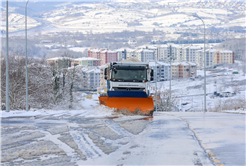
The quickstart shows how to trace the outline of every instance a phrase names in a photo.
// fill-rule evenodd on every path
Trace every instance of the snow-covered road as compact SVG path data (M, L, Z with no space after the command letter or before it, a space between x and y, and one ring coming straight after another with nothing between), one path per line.
M190 113L188 112L184 113L178 112L180 113L167 113L168 115L172 115L178 117L187 122L192 130L196 135L200 142L202 146L210 155L215 156L211 158L216 162L214 163L220 163L226 165L246 165L246 137L245 114L220 113Z
M130 116L116 115L112 116L110 111L101 106L97 106L92 100L86 107L87 111L72 111L70 112L60 111L41 114L38 110L33 113L29 112L29 117L26 113L21 114L7 113L2 113L2 148L1 146L3 166L11 164L18 165L47 165L51 164L56 165L217 165L221 164L228 165L245 165L245 114L213 113L206 113L206 114L194 112L181 112L171 113L155 112L153 118L147 118L140 116ZM101 111L102 115L96 115L97 111Z

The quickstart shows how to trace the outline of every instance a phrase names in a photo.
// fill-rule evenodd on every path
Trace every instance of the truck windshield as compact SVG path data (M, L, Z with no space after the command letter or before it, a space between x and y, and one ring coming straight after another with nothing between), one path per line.
M116 81L122 81L135 82L137 81L142 82L143 80L147 80L147 77L146 70L141 69L139 70L130 70L122 69L119 69L112 71L112 78Z

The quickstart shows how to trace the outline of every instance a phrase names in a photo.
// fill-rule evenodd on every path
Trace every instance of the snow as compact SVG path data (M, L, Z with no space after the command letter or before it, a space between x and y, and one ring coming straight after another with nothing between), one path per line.
M245 115L230 114L222 113L166 113L176 117L180 117L188 123L192 129L201 140L203 146L208 150L212 151L218 159L229 165L239 165L245 162L245 131L246 133L245 126Z
M88 49L90 48L86 47L81 47L83 48L79 47L73 47L68 49L76 52L83 52Z
M81 57L83 58L78 58L73 60L78 61L83 60L81 61L86 60L84 61L88 60L92 60L95 61L96 60L100 60L100 59L89 57Z
M98 96L94 94L92 100L88 99L84 99L79 102L81 104L76 103L76 104L74 107L78 110L53 110L39 109L41 110L32 109L29 111L21 110L23 111L16 110L8 112L4 111L1 111L1 117L18 117L20 116L31 117L43 115L54 115L56 118L56 116L65 115L72 115L70 116L76 115L86 117L101 117L110 116L113 111L113 109L109 109L106 107L102 105L102 106L97 104L99 104Z
M178 112L154 112L154 117L134 116L126 116L114 113L115 110L99 104L98 94L76 92L73 104L73 109L62 110L58 107L52 110L38 109L32 109L29 111L16 111L12 110L9 112L1 111L2 125L2 159L6 164L13 163L15 165L36 165L41 162L43 166L52 163L52 164L63 165L121 165L204 165L211 166L216 164L241 165L245 165L245 109L228 109L221 110L221 107L214 109L217 104L221 102L228 102L243 100L245 103L245 85L238 84L239 93L228 98L210 97L214 91L233 91L233 85L224 86L223 83L229 83L232 81L241 82L246 79L239 69L239 74L235 75L231 74L236 68L230 68L225 66L216 67L216 70L206 71L207 81L206 85L208 94L207 99L207 112L203 113L204 90L202 86L204 81L202 78L196 78L195 81L188 79L176 80L172 80L172 94L177 97ZM169 81L157 82L160 92L169 88ZM154 84L150 82L151 92L154 92ZM204 70L198 70L198 75L203 76ZM235 65L239 66L243 64L236 61ZM92 94L91 100L89 95L86 99L87 94ZM215 161L216 157L220 162ZM182 103L188 103L183 106Z
M13 141L17 142L31 139L35 141L26 145L18 145L12 149L7 149L2 152L4 161L24 162L28 164L37 162L36 156L40 155L41 162L46 163L51 159L55 162L60 163L65 162L74 163L78 165L117 165L121 164L126 165L181 165L203 165L212 166L213 164L208 154L213 153L221 162L232 163L231 159L227 159L229 153L223 154L222 152L238 148L238 152L230 155L238 160L237 163L243 163L242 148L245 144L243 137L245 133L244 120L245 116L241 114L215 113L210 112L206 113L198 112L172 112L168 113L160 112L155 112L153 118L143 119L143 116L130 116L118 115L114 118L107 118L114 115L114 110L104 106L99 105L97 94L93 94L92 99L82 98L74 103L74 110L41 110L2 112L2 118L23 118L27 117L30 119L29 123L35 122L38 127L43 126L45 130L39 130L36 128L29 129L34 131L27 135L18 131L11 135L6 131L3 138L4 145L9 144L5 141ZM44 150L45 145L49 146ZM25 152L20 150L25 148ZM60 157L64 155L64 160ZM220 149L225 147L226 150ZM14 153L12 156L8 155ZM26 159L32 159L27 161Z

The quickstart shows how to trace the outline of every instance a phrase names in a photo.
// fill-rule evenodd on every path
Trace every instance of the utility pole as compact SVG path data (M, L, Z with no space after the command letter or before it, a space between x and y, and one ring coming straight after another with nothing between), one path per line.
M202 18L201 18L197 15L189 15L195 17L201 20L204 26L204 58L203 56L204 60L204 114L206 111L206 64L205 49L205 24Z
M6 2L6 111L9 112L9 53L8 38L8 0Z
M28 100L28 75L27 60L27 5L29 1L29 0L26 2L25 15L25 32L26 46L26 63L25 61L26 65L26 111L30 110L29 109Z
M154 72L155 76L155 101L156 109L155 107L156 111L158 111L157 108L157 65L156 56L155 59L155 74Z
M193 110L193 95L192 97L192 112Z
M171 80L172 68L171 63L172 57L171 59L172 55L172 48L170 44L170 78L169 91L169 112L171 112Z

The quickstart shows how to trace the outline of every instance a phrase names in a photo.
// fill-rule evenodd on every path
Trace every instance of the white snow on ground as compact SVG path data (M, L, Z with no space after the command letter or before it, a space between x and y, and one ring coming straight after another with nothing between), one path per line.
M70 48L68 49L76 52L83 52L89 48L85 47L81 47L83 48L79 47L72 47L74 48Z
M70 162L74 162L79 165L117 165L121 164L126 165L181 165L201 165L208 166L213 165L206 152L212 151L223 162L229 162L227 158L228 154L221 154L223 145L227 147L226 151L231 148L231 144L235 143L238 146L246 143L242 139L245 132L242 127L244 122L243 120L244 116L240 114L212 113L189 113L181 112L171 113L155 112L153 119L145 120L140 120L143 116L119 116L115 119L107 119L104 117L112 117L113 110L104 106L100 106L98 102L98 95L94 94L91 99L85 99L75 103L77 108L81 108L81 110L32 110L28 112L24 111L20 111L2 112L2 117L23 116L33 116L40 115L44 117L74 117L77 119L81 118L82 122L74 123L59 119L59 123L67 123L65 124L52 127L45 130L39 130L45 137L38 138L38 141L51 141L57 145L57 150L62 155L66 155L67 159L70 158ZM76 150L58 138L62 137L62 133L69 133L74 141L78 145L78 149L86 156L86 159L80 160L76 157ZM41 159L45 162L49 155L46 157L41 156ZM93 136L92 133L100 135L100 139ZM86 122L86 118L91 119L95 119L91 122ZM43 120L35 119L36 123ZM236 155L243 156L237 152ZM16 158L15 162L21 160ZM104 144L97 144L101 141ZM5 154L11 150L6 150ZM230 129L228 132L225 127ZM37 160L31 160L32 163ZM109 154L105 153L110 150ZM102 149L106 147L110 149ZM57 159L57 162L62 161ZM240 163L243 160L239 159ZM49 122L47 120L42 122ZM20 157L23 155L20 153Z
M244 102L246 106L246 86L245 82L246 78L240 68L235 68L235 66L242 66L241 62L237 61L235 65L234 63L234 68L230 68L225 66L216 67L215 70L206 71L206 91L207 95L206 100L206 109L209 111L223 112L246 113L246 108L243 110L238 109L234 110L227 108L227 110L221 106L231 102L231 105L237 106L235 105L239 104L235 102ZM204 70L197 70L197 76L200 76L194 80L189 79L191 78L186 79L172 80L171 83L172 97L175 98L176 106L181 111L197 111L195 112L203 111L204 107L204 87L203 89L204 81ZM169 86L170 82L168 80L163 82L157 82L157 91L162 91L169 90ZM219 93L228 92L232 93L237 91L237 94L229 97L214 97L213 94L215 91ZM155 83L151 83L150 92L155 93ZM231 74L235 71L238 71L239 74ZM183 103L187 103L186 105L182 105Z
M31 152L33 146L42 150L44 144L50 145L53 150L48 148L40 154L43 163L48 162L46 159L59 152L69 163L73 162L79 165L165 165L215 165L218 159L221 164L230 165L237 163L244 165L245 153L245 110L240 109L236 110L222 110L229 113L222 113L218 110L215 112L202 113L203 107L203 88L187 88L202 85L204 80L200 79L193 80L187 79L181 80L172 80L172 88L178 97L178 104L182 112L155 112L153 118L143 120L144 116L131 116L117 115L118 118L114 119L106 118L116 116L113 109L99 105L98 94L93 94L91 99L87 98L83 95L77 94L73 104L74 110L60 110L59 108L52 110L45 110L15 111L6 112L1 110L1 117L5 120L3 142L6 149L3 149L5 161L10 160L16 162L24 160L24 164L29 165L29 162L36 162L35 155L39 154L39 150ZM223 83L229 83L235 81L241 81L245 80L245 76L241 74L241 70L238 75L231 75L234 70L222 66L217 68L220 72L207 71L207 92L211 93L216 90L230 91L234 89L230 86L222 88L214 86L214 81L217 80L217 85L224 86ZM209 111L212 108L219 102L234 100L245 99L245 85L238 85L241 94L226 98L211 98L209 93L207 97L207 107ZM18 127L16 128L12 125L18 125L18 120L22 118L28 118L28 125L35 123L39 125L27 127ZM20 141L30 141L30 138L36 142L25 144L26 152L21 151ZM159 82L158 86L164 90L169 88L169 81L164 82ZM17 138L14 147L9 147L14 145L9 144L13 138ZM82 158L77 158L78 150L80 150ZM203 71L198 71L198 75L203 76ZM14 156L8 155L17 150ZM182 102L188 104L181 107ZM25 133L32 133L26 137ZM59 163L62 157L56 160ZM71 145L77 145L76 149ZM46 158L42 156L48 154ZM30 160L26 160L28 156Z
M198 138L201 142L201 144L209 153L213 153L217 158L216 160L222 161L224 165L246 165L245 154L246 153L245 148L245 134L246 130L245 125L245 115L222 113L182 113L166 113L174 116L179 117L186 121L190 126L190 127L194 132Z
M109 108L102 105L99 105L98 95L93 95L93 96L92 100L88 99L81 100L79 103L75 103L74 106L75 108L76 106L76 110L53 110L39 109L41 110L32 109L29 111L28 112L24 110L18 111L20 110L14 110L9 112L3 111L1 111L1 117L7 117L26 116L33 116L44 115L42 116L49 115L59 116L62 115L69 115L73 116L74 115L88 117L100 117L111 116L111 114L113 111L113 109L109 109Z

